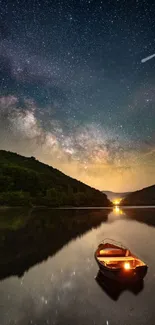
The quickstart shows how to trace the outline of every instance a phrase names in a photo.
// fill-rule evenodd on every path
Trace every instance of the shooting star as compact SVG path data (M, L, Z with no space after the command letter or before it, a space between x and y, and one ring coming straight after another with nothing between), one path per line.
M153 58L154 56L155 58L155 54L151 55L141 60L142 63L144 63L149 60Z

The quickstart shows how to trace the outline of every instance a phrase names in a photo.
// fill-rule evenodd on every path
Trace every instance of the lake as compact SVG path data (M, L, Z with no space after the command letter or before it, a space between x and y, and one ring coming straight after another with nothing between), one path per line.
M154 296L155 292L155 212L154 208L133 209L129 208L99 209L52 210L40 209L32 210L16 208L12 209L0 209L0 216L0 325L25 325L29 324L42 325L46 324L53 325L133 325L154 324L155 314ZM97 246L105 237L111 238L120 241L146 262L149 268L143 284L138 288L112 287L107 285L105 281L97 281L98 267L94 258L94 252Z

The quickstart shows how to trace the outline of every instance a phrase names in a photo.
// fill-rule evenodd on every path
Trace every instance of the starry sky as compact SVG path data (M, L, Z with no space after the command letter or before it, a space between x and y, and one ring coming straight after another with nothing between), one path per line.
M67 174L101 190L126 191L135 190L155 183L155 57L148 61L142 60L155 53L155 2L142 0L69 0L65 1L61 0L0 0L0 149L10 150L26 156L34 156L41 161L49 164Z

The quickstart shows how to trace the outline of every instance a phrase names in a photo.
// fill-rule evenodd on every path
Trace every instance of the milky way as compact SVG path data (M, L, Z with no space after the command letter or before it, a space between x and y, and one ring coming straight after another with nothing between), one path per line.
M25 2L15 1L11 3L7 1L1 1L0 16L1 21L0 28L0 148L13 151L29 156L33 155L38 159L59 169L69 175L99 189L114 190L131 190L155 183L155 77L155 61L151 60L145 65L141 65L141 58L154 51L155 42L153 26L155 22L155 5L144 1L131 1L130 6L127 1L38 1L29 0Z

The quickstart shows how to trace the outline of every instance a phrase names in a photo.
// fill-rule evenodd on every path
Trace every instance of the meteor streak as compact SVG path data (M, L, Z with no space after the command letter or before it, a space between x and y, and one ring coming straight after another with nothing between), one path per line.
M149 60L153 58L154 56L155 58L155 54L151 55L141 60L142 63L144 63Z

